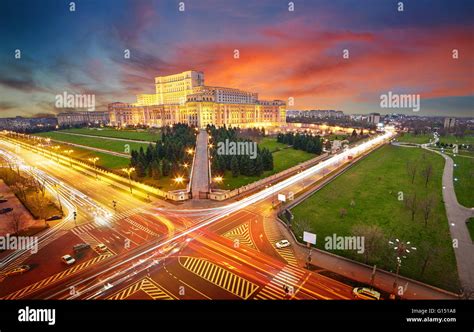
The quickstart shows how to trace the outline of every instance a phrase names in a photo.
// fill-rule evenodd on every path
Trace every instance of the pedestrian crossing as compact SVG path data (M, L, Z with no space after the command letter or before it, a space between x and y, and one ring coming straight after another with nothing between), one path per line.
M223 236L228 238L234 241L238 240L240 245L241 244L242 244L254 249L256 248L252 240L252 238L250 232L250 223L247 222L240 225L223 234Z
M6 267L1 269L2 273L5 273L16 268L28 259L31 255L32 254L30 250L27 250L12 261L6 265ZM38 247L38 251L40 250L55 240L67 233L67 232L63 230L59 230L47 238L40 242L39 241Z
M264 218L264 230L267 237L269 241L281 257L289 264L293 266L298 266L298 262L291 246L289 247L278 249L274 244L283 239L274 220L270 218Z
M145 292L151 299L156 300L173 300L174 298L169 294L159 287L159 285L150 278L147 277L126 288L121 290L106 299L113 300L123 300L128 298L133 295L139 291Z
M301 271L289 265L287 265L264 287L261 290L254 298L258 300L274 300L283 299L290 296L290 297L294 295L298 284L303 277L305 273L304 271Z
M158 237L158 234L154 232L148 228L137 222L129 218L125 219L128 223L137 228L152 236L157 237Z
M94 222L93 222L86 224L72 228L71 230L75 235L80 236L80 234L96 229L98 225Z
M255 284L211 262L205 259L190 257L180 257L179 262L183 267L204 279L221 288L243 299L247 299L257 290L258 286Z
M110 254L108 255L101 255L74 266L71 267L64 271L55 274L42 280L16 291L4 297L0 298L2 300L12 300L22 298L31 293L39 290L66 277L70 276L111 256Z

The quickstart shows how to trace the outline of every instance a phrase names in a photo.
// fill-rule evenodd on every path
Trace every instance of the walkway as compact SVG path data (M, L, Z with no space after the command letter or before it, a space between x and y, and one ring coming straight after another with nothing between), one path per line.
M62 134L75 136L79 136L91 138L97 138L109 140L121 141L135 143L143 143L156 144L156 142L144 140L136 140L132 139L120 138L105 136L94 135L88 134L84 134L72 133L60 131L59 133Z
M466 224L466 220L474 216L474 209L464 207L458 203L454 188L453 176L454 164L452 158L435 150L427 149L443 156L446 160L442 179L443 191L443 198L448 218L450 231L452 239L458 241L458 247L454 249L458 268L458 273L462 287L467 290L474 291L474 245L472 241Z
M196 153L194 162L193 166L192 183L192 187L191 187L193 199L199 199L199 192L209 192L209 169L208 146L208 134L205 130L201 130L197 136L196 145Z

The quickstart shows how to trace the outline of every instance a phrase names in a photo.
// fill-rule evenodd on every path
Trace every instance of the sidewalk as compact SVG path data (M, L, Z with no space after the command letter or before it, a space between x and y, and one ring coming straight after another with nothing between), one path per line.
M209 192L209 173L208 168L209 168L208 145L208 134L205 130L201 130L198 135L196 141L196 153L193 167L192 182L191 188L193 200L199 199L199 192Z

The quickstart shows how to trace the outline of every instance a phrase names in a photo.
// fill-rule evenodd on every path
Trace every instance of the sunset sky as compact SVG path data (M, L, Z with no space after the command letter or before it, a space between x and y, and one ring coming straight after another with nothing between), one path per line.
M69 12L69 0L1 0L0 5L0 117L60 112L54 106L55 96L64 92L96 95L97 109L105 109L107 103L117 101L134 102L136 93L154 93L153 78L192 69L205 72L206 84L238 88L258 92L261 99L295 99L295 105L288 109L339 109L346 113L391 112L414 114L412 110L380 109L380 95L388 92L421 94L421 111L415 114L432 115L474 116L474 0L404 0L404 12L397 12L397 0L294 0L295 12L288 12L288 0L184 0L185 12L178 11L178 0L149 1L129 0L76 0L76 12ZM459 50L459 59L452 59L452 49ZM130 49L131 59L124 59L124 49ZM344 48L349 50L349 59L342 58ZM21 59L15 59L15 49L21 50ZM234 59L234 49L239 49L240 59Z

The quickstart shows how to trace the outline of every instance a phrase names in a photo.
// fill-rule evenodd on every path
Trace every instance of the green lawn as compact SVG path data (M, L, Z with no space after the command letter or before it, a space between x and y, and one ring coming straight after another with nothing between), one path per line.
M129 153L133 150L139 150L140 146L146 149L149 143L122 142L121 141L109 140L98 137L89 137L77 136L69 135L58 132L45 132L37 134L37 136L48 137L54 140L59 141L82 145L95 148L98 148L115 152L124 153Z
M110 169L114 169L126 167L129 165L131 159L123 157L115 156L105 153L98 152L77 147L70 148L70 146L62 144L58 144L61 146L60 151L63 151L67 149L71 149L75 152L72 153L73 158L88 162L89 158L99 157L99 160L95 163L99 166Z
M474 153L470 153L469 155L462 156L458 155L455 157L451 155L451 157L456 165L454 169L454 177L458 179L454 183L454 185L457 199L459 203L466 207L474 207L474 158ZM472 159L467 156L469 156L473 157Z
M93 136L117 138L146 141L150 141L155 142L160 139L161 135L159 129L147 130L133 130L125 129L103 128L74 128L72 129L62 130L58 132L66 132L78 134L93 135Z
M422 144L431 142L430 141L430 139L434 139L432 134L423 134L415 135L411 133L402 133L397 139L399 142L408 143Z
M470 234L471 240L473 243L474 241L474 218L470 218L466 223L468 229Z
M423 134L415 135L411 133L402 133L398 138L398 142L411 143L420 144L429 143L430 139L433 139L433 134ZM452 144L474 144L474 136L470 135L464 136L463 138L459 138L453 135L446 135L439 138L439 143Z
M316 157L315 155L304 151L298 150L291 148L288 148L274 152L273 151L274 165L274 169L271 171L265 171L261 177L253 176L245 176L241 175L237 177L232 177L231 171L226 171L224 175L224 179L223 183L218 188L232 190L259 180L292 167L298 164L313 158Z
M360 227L367 225L375 225L383 233L377 248L370 251L369 240L365 240L368 257L350 250L335 250L330 252L393 271L396 267L393 247L389 249L388 240L397 238L406 241L417 247L402 263L400 273L405 276L457 292L459 287L456 265L446 214L442 200L442 185L441 181L444 161L439 155L421 150L387 145L374 152L339 177L292 210L295 216L293 228L297 236L301 238L303 229L317 234L317 248L324 249L326 235L353 236L359 227L359 234L367 234L367 232L360 233ZM432 196L435 205L426 225L420 208L421 203L428 196ZM433 175L426 188L420 170L428 163L433 164ZM417 206L414 221L411 220L411 214L405 204L416 192ZM413 185L407 171L407 160L417 165L417 172ZM421 272L426 259L427 263L424 273ZM403 200L399 199L402 192Z
M275 138L268 137L264 137L258 144L261 149L266 148L271 152L287 148L288 146L285 144L277 142L277 139Z

